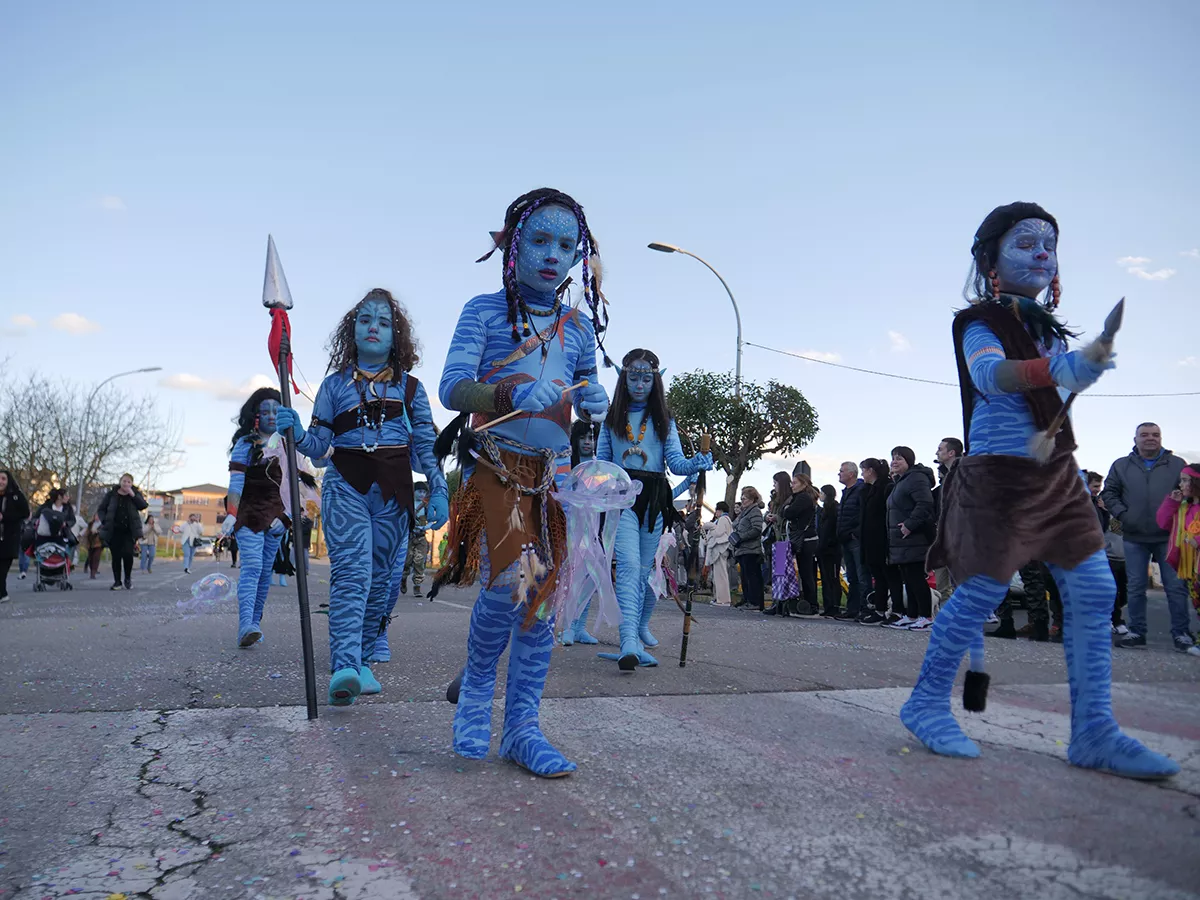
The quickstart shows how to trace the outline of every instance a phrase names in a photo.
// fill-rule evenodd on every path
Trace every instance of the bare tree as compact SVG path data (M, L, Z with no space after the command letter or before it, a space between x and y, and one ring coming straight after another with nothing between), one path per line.
M87 412L87 388L32 373L23 380L5 378L0 391L0 457L28 487L30 497L41 498L51 487L75 485L82 469L85 486L101 480L112 481L128 470L144 488L151 488L159 476L178 467L182 458L180 422L172 415L162 416L152 396L135 396L110 386L98 392Z

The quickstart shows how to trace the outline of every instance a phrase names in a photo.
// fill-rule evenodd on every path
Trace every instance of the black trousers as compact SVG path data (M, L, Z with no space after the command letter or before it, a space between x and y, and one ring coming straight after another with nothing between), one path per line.
M822 588L823 609L832 612L840 610L842 593L840 579L841 555L840 549L817 554Z
M0 557L0 598L8 597L7 582L7 576L13 562L13 558L9 557Z
M1124 559L1115 559L1110 557L1108 561L1115 581L1117 589L1112 616L1112 624L1115 626L1123 624L1123 615L1122 611L1127 604L1128 597L1126 565ZM1 567L4 561L0 560Z
M818 608L818 600L816 580L815 553L816 541L809 540L800 542L792 545L797 564L798 576L801 592L797 602L802 601L807 602L814 610Z
M901 615L906 613L903 592L903 582L898 566L888 564L870 565L874 587L874 603L876 611L886 615L889 609L889 598L891 602L891 608L896 614Z
M762 568L762 557L755 555L737 557L740 573L743 596L743 602L748 605L760 608L764 607L764 584Z
M112 567L114 579L114 583L130 582L133 564L133 555L132 550L125 551L124 548L118 548L112 551ZM122 580L122 566L124 569L124 577Z
M886 568L889 588L893 601L893 609L903 609L909 618L932 617L932 596L927 580L923 561L909 563L889 564ZM907 606L901 601L907 589Z

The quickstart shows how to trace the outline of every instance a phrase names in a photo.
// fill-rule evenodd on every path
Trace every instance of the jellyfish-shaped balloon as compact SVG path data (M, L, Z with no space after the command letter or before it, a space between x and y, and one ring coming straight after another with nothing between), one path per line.
M200 579L191 586L190 596L177 602L177 607L186 614L192 615L217 605L229 598L234 590L234 583L228 576L222 573L212 573Z
M550 599L550 607L560 630L574 622L583 607L594 594L598 597L596 626L620 624L621 616L612 581L611 570L618 522L622 510L632 507L642 487L642 482L632 480L621 466L602 460L586 460L575 467L558 486L556 497L564 507L567 523L567 551L565 565L561 568L554 593Z

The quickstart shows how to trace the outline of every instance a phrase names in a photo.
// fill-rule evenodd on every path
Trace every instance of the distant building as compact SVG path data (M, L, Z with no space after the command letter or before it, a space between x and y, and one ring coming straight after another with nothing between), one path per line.
M183 523L193 514L197 514L206 534L215 534L219 529L219 524L225 515L223 500L228 492L227 486L208 483L180 488L156 493L163 499L162 518L167 523Z

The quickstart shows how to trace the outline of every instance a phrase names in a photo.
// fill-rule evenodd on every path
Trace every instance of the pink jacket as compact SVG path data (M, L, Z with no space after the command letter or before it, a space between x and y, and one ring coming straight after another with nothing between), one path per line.
M1169 546L1167 562L1177 571L1180 560L1180 550L1176 537L1175 518L1181 505L1181 501L1175 500L1168 494L1164 499L1157 512L1156 519L1160 528L1166 529L1169 533ZM1200 503L1193 501L1188 504L1187 517L1184 523L1185 529L1200 517Z

